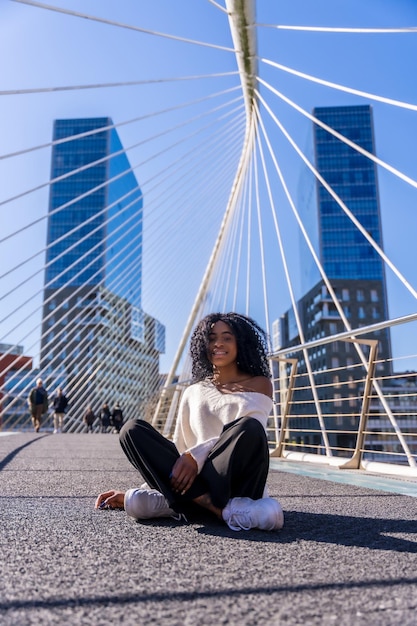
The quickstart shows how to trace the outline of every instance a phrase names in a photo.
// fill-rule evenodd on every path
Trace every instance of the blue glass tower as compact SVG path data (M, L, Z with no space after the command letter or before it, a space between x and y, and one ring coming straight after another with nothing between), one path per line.
M321 263L351 328L371 325L388 318L387 293L383 260L319 180L315 184L316 195L312 194L310 185L304 187L301 192L306 200L303 210L307 217L306 222ZM382 230L376 165L368 158L317 124L313 126L314 157L316 169L378 245L382 248ZM355 366L357 359L353 346L347 342L337 341L309 353L309 361L316 374L317 396L323 403L323 415L329 415L329 430L343 430L349 433L330 435L334 443L341 449L354 447L356 423L363 389L362 370ZM304 337L308 341L337 334L346 330L326 285L318 273L310 254L302 258L304 293L297 304ZM372 110L370 105L314 108L313 115L329 127L370 153L375 155L375 147ZM392 374L390 330L380 330L366 337L378 340L377 375L383 377ZM295 346L301 342L293 309L284 314L276 325L281 347ZM298 426L297 442L307 446L321 445L320 435L303 434L303 428L315 428L315 418L302 417ZM309 393L299 391L299 403L293 411L299 416L315 415L315 408L307 397ZM307 388L310 382L305 378L306 364L300 359L298 385ZM344 393L345 401L340 400Z
M315 159L318 171L378 244L382 247L382 233L377 182L376 166L372 161L316 124L314 130ZM380 257L321 183L318 183L318 213L320 240L320 257L327 275L331 279L357 279L385 281L383 263ZM359 106L316 108L313 113L315 117L371 154L375 153L371 107L366 105Z
M384 263L376 251L321 183L317 181L317 211L320 258L326 274L345 302L345 311L353 327L369 325L388 318L387 294ZM383 244L377 172L375 163L318 125L314 125L314 143L316 167L320 174L329 184L359 222L381 248ZM313 113L321 121L371 154L375 154L375 145L372 109L368 104L358 106L328 107L316 108ZM384 331L379 338L379 357L386 361L384 369L390 372L391 345L389 331Z
M159 384L159 355L164 349L164 326L142 310L142 243L143 203L141 191L111 119L103 118L56 120L54 124L49 207L42 334L41 367L47 380L65 379L73 413L79 421L87 403L98 409L103 402L118 402L123 405L126 417L138 416L138 406L144 405Z
M55 289L66 286L99 285L111 288L114 293L127 299L132 305L141 307L142 255L142 195L118 136L110 118L56 120L54 126L54 144L52 158L51 179L55 181L51 187L49 213L47 266L45 280L45 287ZM132 264L132 258L123 258L128 248L135 250L134 271L123 271L128 264ZM123 279L117 279L121 271Z

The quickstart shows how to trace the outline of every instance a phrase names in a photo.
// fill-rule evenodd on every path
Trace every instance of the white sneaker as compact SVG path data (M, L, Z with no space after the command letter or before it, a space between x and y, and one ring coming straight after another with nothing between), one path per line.
M166 517L171 517L180 520L182 516L169 507L169 504L164 495L158 491L153 489L130 489L125 493L124 506L127 515L136 519L148 519Z
M230 500L222 512L222 517L231 530L240 531L241 529L248 530L255 528L263 530L278 530L282 528L284 524L284 517L281 505L277 500L269 497L256 500L245 497L235 497Z
M58 432L58 430L56 429L54 429L53 434L57 434Z

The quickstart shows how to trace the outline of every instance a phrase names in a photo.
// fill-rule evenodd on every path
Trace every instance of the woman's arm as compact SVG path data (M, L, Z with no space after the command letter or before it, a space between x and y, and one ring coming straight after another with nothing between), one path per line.
M183 393L180 403L173 441L180 453L189 453L192 458L195 462L197 467L197 474L201 471L209 453L217 441L218 436L196 443L195 429L191 426L193 413L201 418L200 388L196 385L190 385Z

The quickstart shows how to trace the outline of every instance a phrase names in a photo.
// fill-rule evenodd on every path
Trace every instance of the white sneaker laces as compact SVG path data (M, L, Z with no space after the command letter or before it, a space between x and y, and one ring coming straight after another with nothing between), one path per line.
M232 511L231 510L227 523L230 529L237 531L242 529L245 530L249 530L254 526L252 525L251 512L247 509L244 510Z

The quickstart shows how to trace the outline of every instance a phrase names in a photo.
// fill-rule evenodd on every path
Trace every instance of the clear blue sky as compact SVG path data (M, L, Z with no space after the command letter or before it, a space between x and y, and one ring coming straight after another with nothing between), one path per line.
M195 46L65 15L7 0L0 0L0 91L138 80L236 70L235 58L230 52ZM417 33L383 35L307 33L261 28L259 39L259 55L303 72L365 91L417 104L417 82L415 78L415 61L417 57ZM131 87L66 91L51 93L0 96L0 155L50 142L53 123L54 118L111 116L116 124L176 101L178 94L190 99L199 97L198 86L183 84L159 89ZM232 47L226 16L207 0L188 0L50 1L54 5L151 30ZM413 0L294 0L290 1L260 0L257 6L257 22L284 25L385 28L417 26L417 3ZM379 176L385 251L412 283L417 286L416 191L382 170ZM411 177L417 180L417 113L375 103L374 109L377 155ZM158 303L145 279L144 308L167 326L168 351L162 362L162 370L168 367L207 260L219 223L207 225L207 244L200 238L196 258L189 251L189 274L185 277L190 293L179 297L182 306L173 303L171 316L166 316L166 302L159 312ZM317 106L364 103L364 99L312 84L261 64L261 75L308 111ZM50 174L50 150L46 149L30 155L0 162L0 201L47 181ZM34 216L44 215L47 209L47 190L0 207L3 233L12 232ZM45 221L16 245L0 247L2 265L12 257L25 258L31 248L38 249L46 242ZM390 318L416 311L415 300L388 274ZM303 148L308 140L310 122L282 105L282 119ZM296 188L300 172L300 162L289 152L283 158L289 183ZM175 232L178 249L183 248L196 235L185 222ZM138 141L128 125L118 130L125 147ZM288 298L283 298L276 308L276 318L288 307ZM400 353L408 337L399 335L395 346ZM175 299L168 279L163 291L168 298ZM149 133L159 128L157 118L149 120ZM293 263L297 262L298 244L293 243ZM139 183L149 172L136 171ZM12 333L9 340L19 341L19 333ZM134 153L129 156L132 163L140 160ZM219 79L219 90L225 87L224 79ZM216 91L215 82L209 89Z

